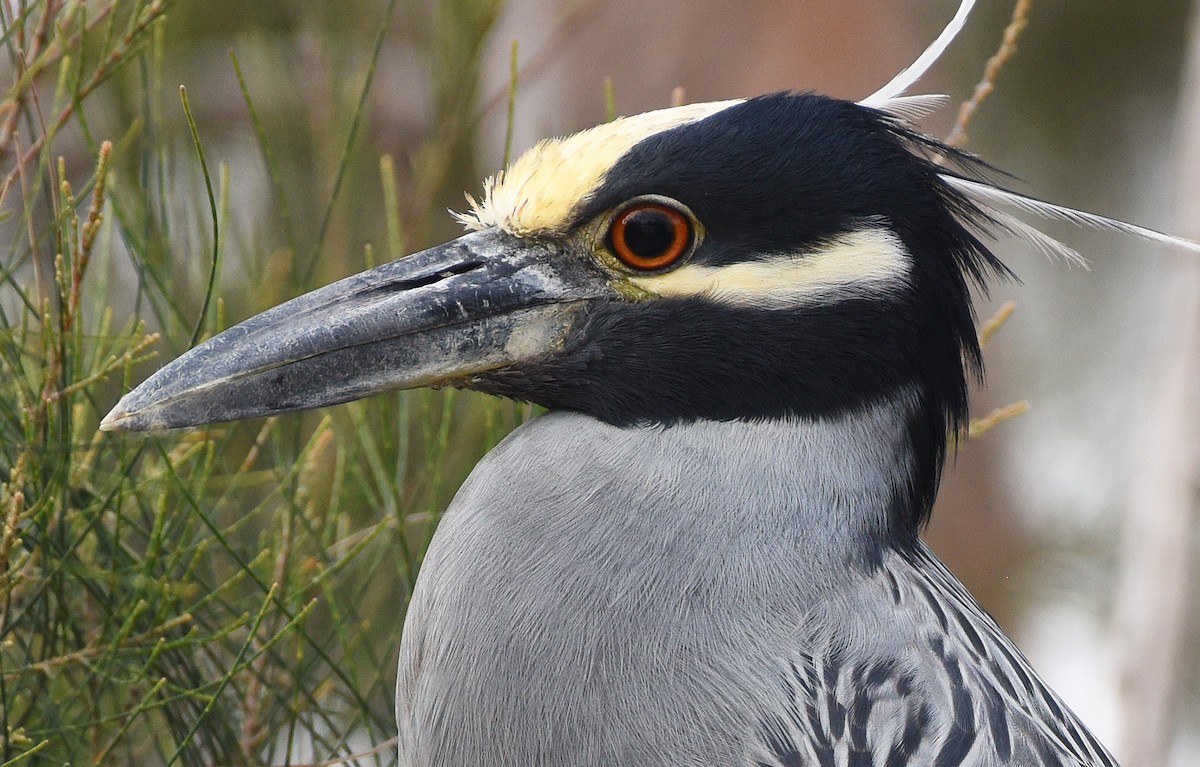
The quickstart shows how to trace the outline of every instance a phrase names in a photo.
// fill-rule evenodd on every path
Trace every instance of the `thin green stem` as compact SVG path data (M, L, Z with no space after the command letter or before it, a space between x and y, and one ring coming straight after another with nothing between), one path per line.
M181 85L179 89L183 109L200 165L205 185L212 223L212 255L207 283L201 308L190 341L190 346L195 346L201 337L205 321L213 294L219 266L220 242L220 230L217 203L197 125L193 115L185 86Z
M364 81L345 141L333 187L312 248L302 270L301 285L307 285L310 281L331 222L334 208L344 181L361 121L366 109L366 104L386 37L396 5L396 0L389 0L383 19L379 27Z

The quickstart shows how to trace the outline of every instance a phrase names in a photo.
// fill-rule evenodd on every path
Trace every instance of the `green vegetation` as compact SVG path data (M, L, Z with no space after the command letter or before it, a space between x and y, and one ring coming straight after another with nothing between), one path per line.
M316 762L384 745L393 732L392 683L404 606L437 515L474 461L523 417L518 406L468 394L419 392L383 397L330 411L156 436L98 434L97 423L125 389L196 341L294 294L446 238L454 226L444 211L478 183L474 158L481 50L499 11L499 0L448 0L434 4L382 0L341 4L197 2L182 0L22 0L0 6L7 69L0 104L0 171L3 175L0 266L0 765L196 764L237 765ZM383 105L376 82L382 52L394 47L416 54L428 85L421 104L400 93ZM405 110L406 135L376 134L383 107ZM241 36L233 52L211 45L231 28ZM394 763L391 747L357 763Z

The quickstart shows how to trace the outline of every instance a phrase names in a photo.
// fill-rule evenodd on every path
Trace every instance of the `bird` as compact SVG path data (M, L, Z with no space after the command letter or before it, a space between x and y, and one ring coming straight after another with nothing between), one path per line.
M968 385L983 372L971 291L1011 274L986 243L996 234L1016 235L1048 253L1078 260L1079 254L1024 222L1020 214L1066 219L1196 250L1195 243L1011 192L985 162L922 133L914 121L943 99L904 95L961 29L970 1L919 59L871 97L855 102L803 91L681 106L616 119L572 136L543 140L490 180L460 219L470 231L457 239L317 289L224 331L168 364L120 400L101 425L108 431L176 428L336 404L387 390L425 386L461 387L543 405L547 411L518 428L476 465L443 516L425 557L405 620L395 695L400 764L406 767L654 767L1015 766L1114 767L1115 760L922 540L945 462L968 418Z

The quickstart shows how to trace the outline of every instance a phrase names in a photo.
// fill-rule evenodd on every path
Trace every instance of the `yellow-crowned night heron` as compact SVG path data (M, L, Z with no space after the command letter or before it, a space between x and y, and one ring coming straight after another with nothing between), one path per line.
M953 27L915 67L864 103L793 93L673 108L626 118L535 147L489 184L466 221L474 233L304 295L223 332L162 369L120 402L103 424L109 430L178 427L332 404L395 388L449 384L540 403L551 412L524 425L481 461L448 509L422 567L406 620L397 692L400 763L408 767L624 767L1113 765L1109 754L1035 673L1014 645L917 537L932 505L948 443L967 417L967 381L980 365L968 287L1006 270L978 239L997 226L1059 252L1068 251L1002 210L1006 203L1029 212L1097 219L1024 198L989 185L978 161L917 132L906 119L931 103L900 95L953 35Z

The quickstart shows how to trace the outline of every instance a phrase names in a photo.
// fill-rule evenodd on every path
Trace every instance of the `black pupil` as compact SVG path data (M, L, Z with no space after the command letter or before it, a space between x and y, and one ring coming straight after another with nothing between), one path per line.
M625 246L636 256L646 259L651 259L664 255L672 246L677 238L674 222L669 215L662 211L651 209L633 211L626 217L624 229Z

